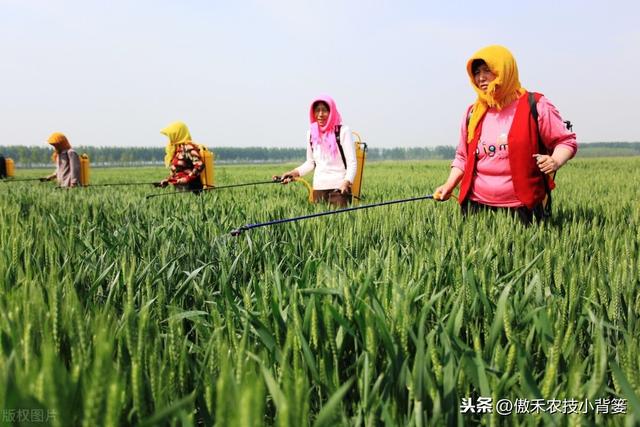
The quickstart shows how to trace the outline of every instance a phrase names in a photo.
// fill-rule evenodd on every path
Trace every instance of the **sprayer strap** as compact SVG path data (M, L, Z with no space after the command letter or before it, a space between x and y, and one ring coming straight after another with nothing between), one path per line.
M343 148L341 144L340 133L341 129L341 125L337 125L335 129L335 132L336 142L340 152L341 157L345 170L347 169L346 159Z

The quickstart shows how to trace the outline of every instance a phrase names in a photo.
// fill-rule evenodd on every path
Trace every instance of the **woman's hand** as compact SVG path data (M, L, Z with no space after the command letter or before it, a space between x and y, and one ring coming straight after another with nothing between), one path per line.
M453 189L454 189L462 179L464 172L460 169L456 167L451 167L451 171L447 180L444 184L436 188L433 194L433 200L443 201L447 200L451 197Z
M347 180L344 180L341 184L339 188L340 192L343 194L350 194L351 192L351 182Z
M451 196L452 190L447 184L445 184L436 188L433 194L433 198L438 201L444 201L448 200Z
M283 184L287 184L292 181L296 178L300 176L299 172L295 169L292 170L284 173L279 177L274 175L272 178L275 182L279 178L280 178L280 182Z
M541 172L545 174L550 174L558 170L561 166L553 157L548 155L534 154L533 156L536 160L537 165Z

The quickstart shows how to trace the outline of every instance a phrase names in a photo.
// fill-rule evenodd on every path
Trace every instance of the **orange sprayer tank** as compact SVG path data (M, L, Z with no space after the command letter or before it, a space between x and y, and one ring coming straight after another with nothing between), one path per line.
M356 174L353 185L351 190L354 197L356 201L360 199L361 195L362 182L365 162L367 148L367 144L361 140L360 135L355 131L351 133L356 137L355 146L356 144L356 153L357 165Z
M204 165L204 170L200 176L202 184L206 187L214 187L214 162L215 156L213 152L203 147L202 152L202 157Z
M89 156L85 153L80 156L80 185L84 187L89 186L90 172L90 165Z
M13 159L9 158L5 158L6 174L7 177L14 177L15 175L15 165Z

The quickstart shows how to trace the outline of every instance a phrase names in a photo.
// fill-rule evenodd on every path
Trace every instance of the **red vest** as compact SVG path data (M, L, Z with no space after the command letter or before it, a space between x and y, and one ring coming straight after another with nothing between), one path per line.
M545 147L538 142L538 129L537 124L532 115L528 100L528 93L524 93L517 101L518 103L508 136L508 142L509 161L515 193L517 198L530 209L542 202L546 194L544 179L545 175L540 171L533 156L535 154L547 154ZM482 129L484 116L477 126L473 140L467 146L465 171L461 183L459 198L460 205L468 198L475 171L477 158L476 152ZM552 179L547 177L547 186L551 189L555 187ZM536 102L541 98L541 94L535 93L534 97Z

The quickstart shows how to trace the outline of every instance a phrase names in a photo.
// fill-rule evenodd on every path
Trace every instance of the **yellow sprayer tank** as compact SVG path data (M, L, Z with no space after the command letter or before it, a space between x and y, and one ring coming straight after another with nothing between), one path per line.
M14 177L15 175L15 165L13 159L9 158L5 158L6 174L7 177Z
M90 165L89 156L85 153L80 156L80 185L85 187L89 185L90 173Z
M356 143L356 151L357 167L356 174L353 185L351 190L354 197L356 201L360 199L361 195L362 181L367 148L367 144L361 140L360 136L357 132L353 131L352 133L356 138L355 145Z
M215 156L213 152L203 147L202 155L204 166L204 170L200 175L202 183L204 187L214 187L214 162Z

